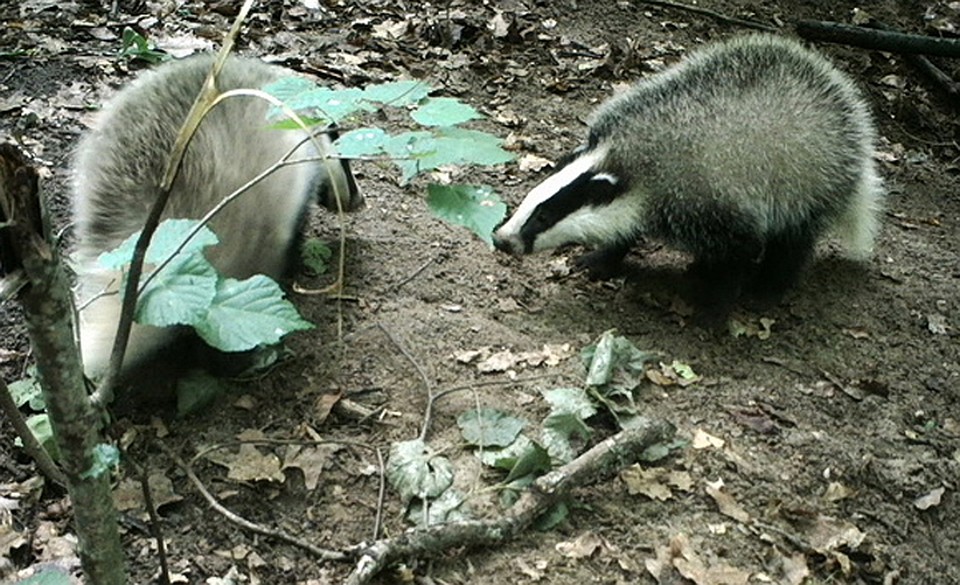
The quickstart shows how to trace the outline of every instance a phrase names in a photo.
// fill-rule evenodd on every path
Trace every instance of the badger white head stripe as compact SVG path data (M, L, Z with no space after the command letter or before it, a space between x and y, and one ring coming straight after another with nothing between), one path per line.
M566 186L583 174L588 172L605 157L605 150L595 149L579 156L559 171L549 177L532 189L512 216L497 232L498 236L505 239L514 238L538 206L549 199Z

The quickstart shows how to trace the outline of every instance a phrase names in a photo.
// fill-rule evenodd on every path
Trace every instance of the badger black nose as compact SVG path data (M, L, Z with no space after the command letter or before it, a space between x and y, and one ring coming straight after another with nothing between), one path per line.
M508 238L504 238L496 234L492 236L494 246L498 251L513 255L515 252L511 240Z

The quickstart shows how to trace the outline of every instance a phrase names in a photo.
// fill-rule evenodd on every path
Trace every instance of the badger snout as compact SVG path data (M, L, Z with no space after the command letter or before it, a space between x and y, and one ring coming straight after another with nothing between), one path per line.
M494 246L498 251L513 255L518 255L522 253L523 247L519 240L504 234L502 229L493 234L492 238Z

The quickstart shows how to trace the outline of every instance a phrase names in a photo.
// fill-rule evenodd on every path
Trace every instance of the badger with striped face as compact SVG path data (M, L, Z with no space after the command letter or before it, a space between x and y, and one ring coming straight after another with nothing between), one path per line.
M707 314L724 315L746 287L764 296L778 297L794 282L818 240L829 231L838 238L849 256L861 260L871 254L884 190L873 160L875 133L868 106L853 82L822 56L789 39L767 35L752 35L709 46L692 54L672 68L644 80L598 107L590 119L587 142L559 163L554 173L531 191L494 235L495 248L513 254L528 254L575 242L596 249L582 260L597 276L609 275L640 237L654 238L693 255L692 272L701 286L697 301Z

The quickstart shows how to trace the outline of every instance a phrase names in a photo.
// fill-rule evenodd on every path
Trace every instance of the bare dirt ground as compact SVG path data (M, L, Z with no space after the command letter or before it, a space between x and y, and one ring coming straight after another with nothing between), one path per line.
M479 490L498 481L462 446L455 417L476 405L495 406L537 420L544 412L539 390L582 383L579 359L486 373L453 357L467 350L525 352L565 343L576 351L613 327L640 347L688 364L704 378L688 387L645 384L639 394L645 414L672 421L689 444L656 468L687 480L652 480L662 488L634 494L629 474L578 490L568 519L550 532L530 532L500 549L457 551L386 573L379 582L466 583L960 583L960 209L956 107L896 55L825 45L822 49L859 82L871 101L882 137L879 154L890 197L875 257L861 266L840 262L826 246L782 304L748 320L771 319L769 336L714 336L687 324L675 301L685 258L653 245L630 256L628 276L599 284L562 270L576 251L516 260L495 254L466 232L431 218L422 200L423 184L400 188L393 168L357 164L368 207L348 220L347 301L342 303L343 345L336 344L338 305L322 296L293 295L294 302L318 328L290 339L293 358L259 380L242 383L199 416L173 420L167 405L140 405L118 420L115 434L134 446L129 456L167 485L159 510L172 569L184 582L336 583L351 566L321 563L300 549L243 531L211 509L157 443L188 458L204 446L250 438L351 441L387 450L392 442L417 437L427 395L417 365L435 390L488 381L438 402L429 442L458 465L458 480L479 514L496 515L495 495ZM706 16L622 2L455 2L443 10L415 2L270 2L254 10L238 49L347 86L414 76L477 106L488 116L478 127L504 137L517 153L555 160L584 136L583 118L616 87L656 70L704 42L746 32ZM236 7L229 3L121 3L118 17L91 6L33 1L0 5L0 135L18 140L42 167L58 225L65 225L69 152L89 121L88 110L134 76L136 68L116 59L122 25L138 24L162 47L189 47L220 40ZM226 463L198 462L199 477L232 511L325 547L337 548L371 538L377 506L378 462L370 449L330 446L295 462L285 446L259 446L253 456L286 461L281 474L232 480ZM29 489L39 472L14 444L12 428L0 423L0 497L20 497L5 527L0 580L56 553L71 529L65 496L52 487ZM952 21L924 19L934 2L882 0L870 3L708 0L703 7L781 27L803 17L849 22L863 12L905 31L936 34ZM158 564L142 506L124 506L124 540L134 582L154 583ZM0 317L3 376L18 379L31 359L17 307L7 302ZM512 206L546 173L507 167L466 176L493 185ZM367 421L325 407L337 391L380 413ZM397 496L387 493L383 533L394 536L408 527ZM318 213L310 234L336 241L336 218ZM123 468L117 494L129 495L133 472ZM320 287L327 281L301 279L302 285Z

